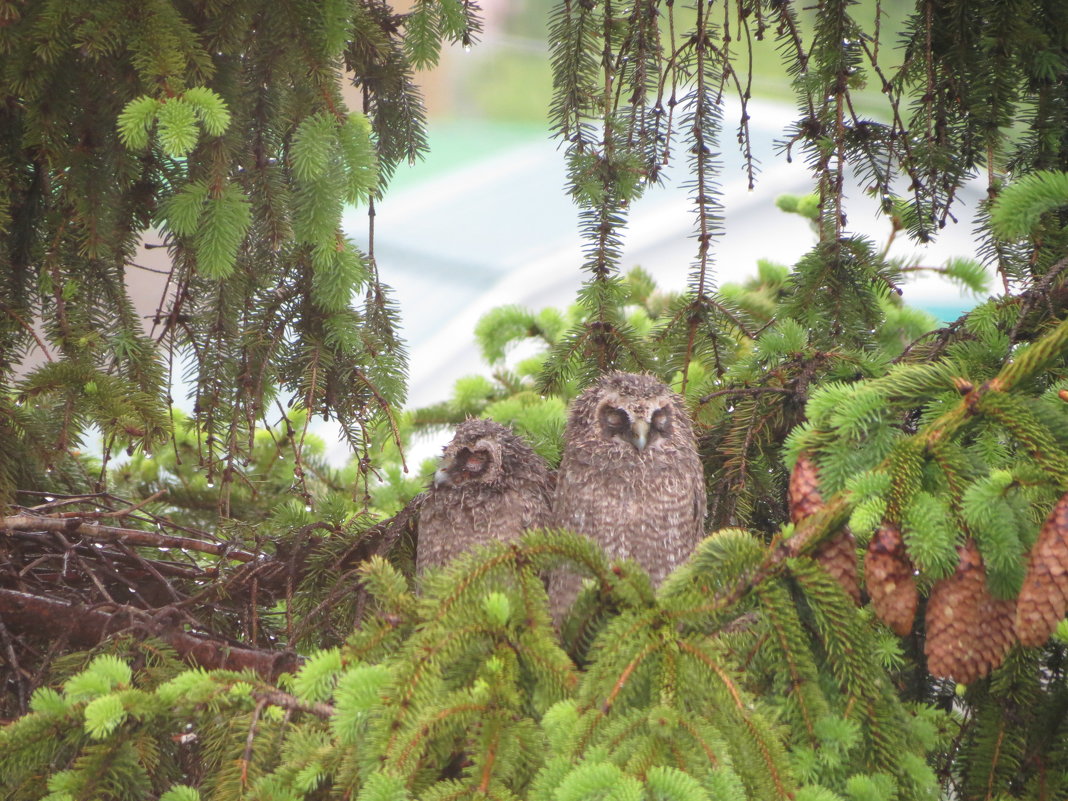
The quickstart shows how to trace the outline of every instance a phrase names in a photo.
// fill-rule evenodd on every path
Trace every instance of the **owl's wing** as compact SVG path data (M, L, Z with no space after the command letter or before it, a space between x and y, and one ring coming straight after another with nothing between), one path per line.
M349 568L365 561L373 555L386 555L398 547L406 547L414 550L414 544L417 538L417 523L420 510L427 497L424 492L416 496L394 516L384 520L367 529L361 537L339 558L339 568Z

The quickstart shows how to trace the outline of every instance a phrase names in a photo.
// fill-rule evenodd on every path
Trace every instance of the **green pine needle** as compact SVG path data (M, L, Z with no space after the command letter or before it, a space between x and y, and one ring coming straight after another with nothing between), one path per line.
M1068 204L1068 173L1056 171L1037 171L1023 176L1003 189L992 205L990 221L993 233L1000 238L1008 240L1023 238L1032 232L1044 214Z
M196 145L199 135L197 124L197 109L190 103L179 97L173 97L160 104L156 114L158 140L165 154L176 158L188 155Z
M214 91L206 87L193 87L186 90L183 94L183 100L194 109L206 133L211 136L221 136L228 129L231 117L225 101Z
M118 118L118 125L120 137L127 148L131 150L140 150L148 146L150 133L161 105L160 100L144 95L129 101Z

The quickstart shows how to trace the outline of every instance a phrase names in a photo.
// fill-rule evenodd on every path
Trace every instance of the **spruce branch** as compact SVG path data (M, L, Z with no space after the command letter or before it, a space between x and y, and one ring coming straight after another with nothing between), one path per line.
M336 711L335 706L320 702L308 703L297 698L291 694L272 688L255 688L252 695L259 701L290 711L308 713L324 720L332 717Z
M924 426L910 438L910 449L921 454L943 441L950 441L966 426L973 422L984 406L984 397L991 393L1002 399L1009 397L1008 390L1031 379L1068 349L1068 320L1065 320L1031 346L1015 361L1004 367L997 376L978 387L973 387L956 404ZM847 522L856 501L847 489L826 498L822 507L798 522L789 538L773 542L760 565L753 571L719 592L709 605L709 609L724 608L734 603L764 581L780 574L785 568L787 560L812 553L821 543L838 532ZM1035 442L1035 448L1043 448L1055 459L1066 458L1056 449ZM892 468L893 460L887 457L875 469L880 471ZM1055 475L1060 476L1060 464L1057 460ZM1031 438L1024 430L1020 436Z
M815 744L815 721L827 711L813 707L807 696L809 688L815 687L816 670L806 644L796 635L803 630L795 609L779 582L766 581L755 589L761 603L761 609L771 622L769 635L777 641L780 652L785 659L790 681L790 693L800 708L803 723L806 731ZM822 702L821 693L816 688L814 693Z
M688 640L677 640L676 644L680 651L689 655L701 663L716 675L728 692L747 735L756 743L764 768L774 785L778 797L790 797L792 783L780 768L773 754L774 748L767 739L765 733L755 725L737 686L719 663L703 650Z
M714 391L702 396L698 399L698 403L703 404L708 402L715 398L725 396L743 396L758 395L764 393L773 393L783 395L796 395L795 391L790 389L778 387L737 387Z
M978 410L1000 422L1011 435L1026 448L1029 454L1056 483L1059 488L1068 488L1068 458L1059 447L1053 435L1020 400L1009 394L1002 392L986 392L978 403Z
M16 322L22 328L32 336L38 347L41 352L49 362L53 362L54 359L49 349L33 326L27 323L17 311L4 302L0 301L0 310Z

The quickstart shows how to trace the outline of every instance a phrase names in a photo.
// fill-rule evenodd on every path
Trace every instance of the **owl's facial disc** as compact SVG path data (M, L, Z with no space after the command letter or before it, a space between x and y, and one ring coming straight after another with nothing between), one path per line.
M436 472L434 482L436 486L446 485L457 486L473 480L488 478L493 464L493 453L485 447L480 447L481 442L472 447L463 447L453 454L444 457L440 466Z
M667 406L656 409L640 408L632 412L606 404L600 410L600 421L603 433L607 437L628 443L639 452L644 452L646 448L661 438L671 436L671 408Z

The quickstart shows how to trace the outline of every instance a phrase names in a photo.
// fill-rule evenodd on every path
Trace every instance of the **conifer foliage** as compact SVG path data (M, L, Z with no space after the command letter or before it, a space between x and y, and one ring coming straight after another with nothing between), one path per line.
M7 389L0 414L7 454L0 465L0 496L39 485L39 471L59 469L72 489L92 489L102 476L87 475L71 457L89 426L103 435L106 455L121 447L149 452L165 443L170 426L167 384L184 376L195 388L194 423L202 445L196 458L211 481L230 486L240 482L256 426L268 420L277 401L338 419L356 450L404 397L405 354L393 331L395 319L371 253L361 253L340 229L343 204L367 204L383 190L397 164L418 154L424 146L422 105L411 77L411 62L442 37L464 36L472 23L433 11L433 37L413 43L403 37L398 18L379 3L318 2L150 3L66 3L5 3L3 31L4 152L0 162L4 272L0 378ZM151 245L165 244L173 264L150 325L137 318L124 281L142 237ZM340 89L351 77L358 89L359 107L348 109Z
M585 239L583 290L568 310L495 309L475 331L491 375L466 377L436 406L403 412L405 357L382 268L341 230L342 209L384 202L395 166L424 150L424 117L412 70L436 63L444 44L478 40L478 6L466 0L416 0L402 12L379 0L100 0L0 2L0 270L0 681L0 788L6 798L33 800L553 799L881 801L1059 798L1068 794L1068 622L1068 137L1068 22L1051 4L983 0L919 2L897 32L850 0L820 0L812 9L781 1L559 0L548 22L555 97L550 111ZM417 578L412 574L419 482L405 475L402 447L413 432L481 414L515 426L550 463L558 462L566 404L605 369L650 370L679 390L693 411L708 488L707 538L658 589L634 562L611 563L588 539L548 529L475 551ZM779 203L813 222L814 247L790 268L761 261L747 283L716 286L714 255L723 215L717 186L728 93L742 110L732 134L757 181L748 136L753 60L769 42L790 79L799 114L780 145L813 168L813 195ZM638 268L622 274L621 245L632 203L656 185L671 158L687 163L694 214L694 262L686 291L665 294ZM891 232L929 240L954 216L962 182L981 175L988 191L979 232L983 263L912 264L850 231L845 186L852 175L878 199ZM909 274L929 269L981 291L987 267L997 274L998 293L945 327L903 303L898 288ZM124 284L140 240L168 248L167 288L146 329ZM558 631L551 623L543 576L562 567L585 576L583 591ZM347 469L328 467L307 423L315 415L338 418L355 452ZM188 418L169 407L177 373L194 387L196 406ZM78 452L92 430L104 437L103 465ZM882 89L883 110L864 117L864 86ZM520 362L509 357L518 342L538 345Z

